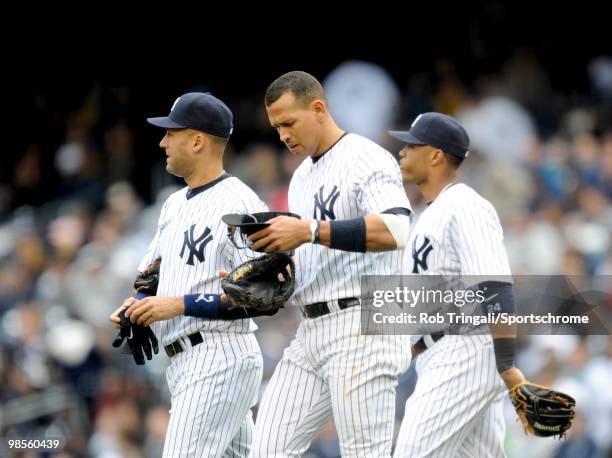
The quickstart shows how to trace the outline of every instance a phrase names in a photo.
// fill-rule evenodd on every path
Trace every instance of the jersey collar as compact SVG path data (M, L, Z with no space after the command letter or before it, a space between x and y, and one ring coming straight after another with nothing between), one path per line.
M426 204L428 206L432 204L441 194L449 188L454 185L459 184L458 182L452 182L448 184L447 184L434 199Z
M313 164L314 164L320 159L335 146L350 132L344 132L339 139L335 142L326 150L321 154L315 157L310 156Z
M188 189L186 195L187 200L192 198L210 188L214 186L225 179L233 176L228 173L224 173L214 180L201 186L192 189Z

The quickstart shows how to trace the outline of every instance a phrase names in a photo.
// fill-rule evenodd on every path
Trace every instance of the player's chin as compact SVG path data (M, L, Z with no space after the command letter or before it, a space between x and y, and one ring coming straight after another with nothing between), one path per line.
M287 148L292 155L300 157L306 156L310 156L311 154L301 145L297 145L295 146L287 146Z
M175 167L172 164L168 163L166 165L166 171L174 176L182 178L183 177L183 173L182 173Z
M414 178L413 174L410 173L404 169L400 169L401 171L402 178L405 183L409 183L410 184L414 183Z

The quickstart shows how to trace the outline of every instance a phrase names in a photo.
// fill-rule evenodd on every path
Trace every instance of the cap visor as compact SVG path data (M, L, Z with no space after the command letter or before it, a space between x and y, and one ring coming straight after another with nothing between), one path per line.
M153 118L147 118L147 122L155 126L168 129L182 129L186 127L173 121L168 117L155 117Z
M288 216L300 219L300 216L294 213L286 212L257 212L259 213L245 214L227 214L222 216L222 221L229 226L246 227L254 227L254 225L268 225L266 221L279 216Z
M227 214L222 216L222 221L226 224L230 226L240 226L246 223L253 223L257 221L255 217L248 214Z
M420 140L411 134L407 131L388 131L389 135L403 142L410 144L419 145L423 145L428 144Z
M287 216L299 219L302 219L299 215L289 212L272 211L270 212L264 212L252 213L252 216L256 218L257 222L265 222L273 218L280 216Z

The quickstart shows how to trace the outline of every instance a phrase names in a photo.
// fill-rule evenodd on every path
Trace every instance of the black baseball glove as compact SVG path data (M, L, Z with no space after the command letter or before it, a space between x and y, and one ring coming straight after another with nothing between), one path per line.
M157 258L142 272L137 275L134 284L134 290L137 292L142 292L151 295L156 295L159 281L161 258Z
M269 315L275 313L290 297L293 293L295 288L295 280L293 274L295 266L291 257L285 253L272 253L248 261L238 266L222 279L221 284L222 288L227 295L232 307L238 307L253 311L257 314Z
M150 327L130 322L125 316L125 310L122 310L118 315L121 321L119 332L112 344L116 348L121 347L127 338L127 344L122 351L132 355L137 365L145 365L144 355L148 360L152 360L152 350L155 355L159 352L158 341ZM156 295L159 279L159 271L161 258L156 258L143 272L139 273L134 283L134 290L149 295Z
M517 384L510 392L510 398L526 431L535 435L543 437L556 436L563 437L571 425L571 422L575 415L575 400L567 394L528 382Z

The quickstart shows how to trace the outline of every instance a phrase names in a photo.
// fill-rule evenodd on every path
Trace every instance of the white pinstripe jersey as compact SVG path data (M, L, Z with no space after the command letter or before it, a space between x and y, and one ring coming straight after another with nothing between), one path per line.
M503 242L503 233L498 216L492 204L467 185L460 183L451 183L445 187L432 203L428 205L413 225L410 238L403 255L402 274L419 274L452 276L469 275L511 275L507 254Z
M399 207L411 209L404 190L398 162L390 153L370 140L356 134L346 134L327 151L313 162L312 158L306 158L294 173L289 188L289 210L300 215L305 219L330 220L350 219ZM292 301L297 305L360 296L360 275L397 273L401 257L401 251L356 253L337 250L309 243L301 246L296 250L296 292Z
M221 220L222 215L229 213L249 213L267 211L267 207L248 186L235 177L225 174L217 180L191 191L186 187L170 195L162 207L156 234L139 266L141 272L154 259L161 255L160 278L157 296L182 296L186 294L221 292L218 270L231 271L235 266L257 255L250 250L234 248L227 236L227 226ZM197 331L246 332L257 330L255 323L249 319L231 321L211 320L180 315L172 319L154 323L152 328L166 346L180 337L184 337Z
M413 394L408 398L394 456L398 457L429 456L504 456L503 449L504 426L502 413L501 394L505 387L495 368L495 359L490 333L468 332L470 328L457 328L435 344L430 335L424 336L425 344L431 347L416 358L416 369L419 378ZM467 280L459 277L465 275L481 277L511 275L503 240L503 233L496 211L490 203L465 184L452 183L445 187L432 203L425 209L414 224L402 261L402 274L443 276L448 280ZM411 335L412 344L420 339L421 335ZM427 333L433 331L429 325Z

